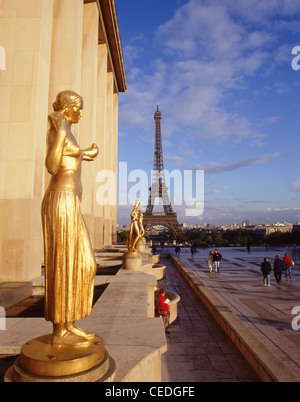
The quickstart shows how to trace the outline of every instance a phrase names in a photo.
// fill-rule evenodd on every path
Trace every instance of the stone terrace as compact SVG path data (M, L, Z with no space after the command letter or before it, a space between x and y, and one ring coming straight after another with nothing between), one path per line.
M180 259L174 257L173 261L183 268L181 270L192 285L204 303L222 326L263 380L280 381L300 381L300 341L299 332L292 329L292 321L295 317L292 313L292 309L299 304L300 288L299 255L295 249L269 248L252 248L250 252L242 248L229 248L219 249L224 258L221 262L220 274L209 274L206 261L209 249L200 249L193 257L188 250L183 250L180 254ZM268 257L272 265L276 253L282 258L286 250L296 263L296 265L292 272L292 279L282 277L282 284L278 286L272 273L271 275L271 287L264 287L260 270L260 265L264 257Z
M180 296L180 301L178 305L178 318L169 328L169 334L167 334L168 351L162 357L162 382L256 382L260 380L225 333L219 326L179 272L169 259L164 258L160 260L167 266L165 278L159 282L159 286L164 287L179 294Z

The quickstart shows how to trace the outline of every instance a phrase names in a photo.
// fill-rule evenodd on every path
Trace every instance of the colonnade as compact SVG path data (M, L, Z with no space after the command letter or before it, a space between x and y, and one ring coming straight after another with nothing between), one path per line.
M96 182L97 173L103 169L112 170L117 176L118 102L119 93L126 91L126 79L114 0L9 0L0 2L0 44L6 51L6 69L0 71L0 282L27 281L39 276L43 259L43 239L40 209L43 196L50 178L44 165L46 147L47 117L58 92L69 89L79 93L84 99L83 117L73 132L81 148L87 148L94 142L101 149L96 162L83 165L82 177L83 187L82 209L95 250L112 244L116 240L117 205L104 205L96 199L97 187L102 184Z

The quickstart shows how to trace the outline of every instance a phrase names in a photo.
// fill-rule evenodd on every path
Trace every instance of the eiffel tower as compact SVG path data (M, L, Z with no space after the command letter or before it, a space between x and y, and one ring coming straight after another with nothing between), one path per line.
M165 181L162 144L161 125L162 115L159 109L159 104L157 104L157 110L154 115L155 125L155 139L154 160L154 164L152 181L152 185L149 189L150 193L147 207L143 217L143 223L145 230L151 226L160 225L167 227L172 231L174 236L176 239L183 234L183 231L177 220L177 215L173 210L168 194L168 190ZM153 212L154 206L157 198L162 200L162 203L164 212Z

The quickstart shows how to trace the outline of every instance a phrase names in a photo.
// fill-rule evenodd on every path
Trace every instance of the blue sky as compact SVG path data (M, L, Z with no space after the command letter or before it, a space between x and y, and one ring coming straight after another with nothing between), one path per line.
M290 0L116 0L117 11L128 85L128 90L119 97L119 161L128 163L128 172L138 168L150 174L153 164L154 140L154 114L158 100L163 118L162 123L163 148L165 169L171 172L175 169L186 170L204 170L205 178L204 197L205 201L204 214L194 217L185 217L185 206L174 206L180 222L193 223L228 224L241 222L246 219L253 223L272 223L278 221L300 222L300 168L299 164L300 126L298 117L300 113L300 71L292 69L292 49L300 44L300 1ZM129 223L128 208L119 207L118 224ZM128 183L129 188L135 183Z

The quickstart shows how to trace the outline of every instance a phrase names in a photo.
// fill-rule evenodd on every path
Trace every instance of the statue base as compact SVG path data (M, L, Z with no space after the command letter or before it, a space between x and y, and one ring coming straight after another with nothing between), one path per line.
M20 356L17 359L12 367L6 372L4 382L96 382L113 381L115 374L116 367L114 362L105 349L103 339L97 336L91 342L88 346L82 347L62 346L64 347L52 346L51 341L52 335L46 335L28 342L22 347Z
M140 252L145 252L147 247L147 245L145 237L142 237L138 242L136 246L136 249Z
M142 256L139 252L135 252L130 251L123 253L122 262L122 268L124 269L136 271L141 271L142 269Z

